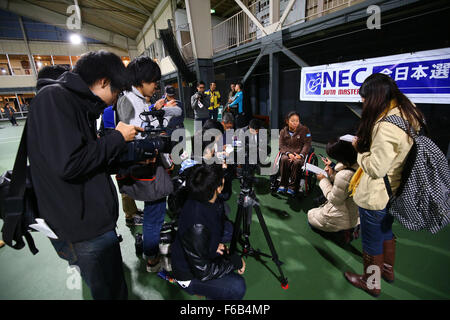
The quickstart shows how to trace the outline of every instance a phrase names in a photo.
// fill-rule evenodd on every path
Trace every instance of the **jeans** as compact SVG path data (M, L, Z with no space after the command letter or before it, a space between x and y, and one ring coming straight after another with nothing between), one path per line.
M214 279L206 281L201 281L197 279L193 279L188 287L183 289L192 295L194 294L204 296L208 299L213 300L242 300L245 294L246 290L246 286L245 281L243 277L235 273L231 273L219 279Z
M114 300L118 299L125 300L129 297L122 264L122 259L119 242L116 232L113 230L102 235L90 240L74 243L68 241L51 239L51 242L60 258L68 261L70 265L74 265L79 267L82 278L90 289L93 299L98 300Z
M155 259L159 252L160 232L163 224L166 211L166 198L164 198L156 201L146 201L144 207L143 235L143 240L144 254L147 259Z
M213 110L209 110L209 115L211 120L212 119L217 120L218 116L218 108L214 108Z
M383 242L394 239L394 235L392 231L392 226L394 219L391 215L387 213L386 208L382 210L367 210L359 207L360 222L361 224L361 235L363 251L373 256L383 254Z

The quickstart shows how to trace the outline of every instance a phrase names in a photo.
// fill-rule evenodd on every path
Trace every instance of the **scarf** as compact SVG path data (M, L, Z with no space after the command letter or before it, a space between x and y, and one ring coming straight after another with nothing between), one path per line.
M355 173L352 177L352 178L349 185L348 190L350 193L350 197L353 197L364 173L361 167L359 167ZM386 108L378 119L377 121L386 116L390 110L391 110L397 106L397 101L394 99L392 99L388 108Z

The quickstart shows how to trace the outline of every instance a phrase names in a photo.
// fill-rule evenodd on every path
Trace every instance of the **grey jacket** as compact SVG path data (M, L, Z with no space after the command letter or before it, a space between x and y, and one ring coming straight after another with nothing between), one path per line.
M196 119L200 119L209 118L209 112L208 108L210 105L210 98L209 96L205 94L201 99L198 91L191 98L191 104L192 108L194 111L194 118Z
M140 113L144 112L149 110L149 107L144 96L133 86L131 91L126 92L123 96L119 98L117 105L117 112L119 120L125 123L130 124L137 126L142 127L145 117L140 118ZM182 109L177 106L172 107L164 107L161 109L165 111L163 126L167 126L167 125L172 117L182 116ZM158 127L159 123L156 117L153 116L149 116L150 124L151 126ZM136 137L139 138L140 134Z

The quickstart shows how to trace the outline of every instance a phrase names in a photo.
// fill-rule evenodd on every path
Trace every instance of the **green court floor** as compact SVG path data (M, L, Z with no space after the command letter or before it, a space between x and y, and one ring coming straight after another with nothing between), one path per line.
M308 226L306 212L313 206L310 198L299 200L288 200L284 197L275 198L270 194L267 179L261 179L255 189L261 205L262 211L280 258L284 262L283 269L289 281L289 290L283 290L276 278L277 271L273 262L266 259L265 264L248 257L245 276L247 287L246 299L273 299L278 300L291 299L376 299L348 284L343 276L343 271L350 270L360 272L362 268L361 245L360 239L355 241L348 247L343 248L311 231ZM396 272L396 280L393 285L382 281L382 293L378 299L450 299L450 227L435 235L425 232L412 232L395 223L393 229L398 238ZM6 247L0 249L0 299L91 299L88 288L84 285L77 287L73 272L64 261L58 258L48 239L40 233L32 233L40 252L34 257L26 248L19 251ZM175 285L161 279L155 274L150 274L145 271L145 263L134 254L134 235L141 227L127 228L122 210L117 226L124 239L121 246L130 299L200 299L185 293ZM0 151L0 173L12 168L23 126L13 127L7 122L0 122ZM253 246L265 252L269 252L255 213L251 229L251 241ZM235 181L233 187L233 196L229 202L234 216L239 188L239 183ZM186 121L187 128L192 129L192 122ZM143 208L143 202L138 202L138 207Z

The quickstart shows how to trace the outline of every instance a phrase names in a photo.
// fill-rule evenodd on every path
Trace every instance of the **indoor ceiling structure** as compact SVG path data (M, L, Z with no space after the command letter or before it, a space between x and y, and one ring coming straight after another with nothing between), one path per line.
M132 39L136 39L139 33L153 13L155 9L162 0L77 0L81 11L82 22L87 23L123 36ZM23 0L24 2L41 7L60 14L67 15L68 6L75 4L74 0ZM213 14L219 17L226 18L240 11L239 6L232 0L211 0L211 9L216 10ZM185 0L177 0L177 7L181 8L185 8Z
M83 23L87 23L102 28L131 39L135 39L161 0L78 0L78 4L80 8ZM28 3L42 7L67 16L67 7L74 4L74 0L24 0Z

